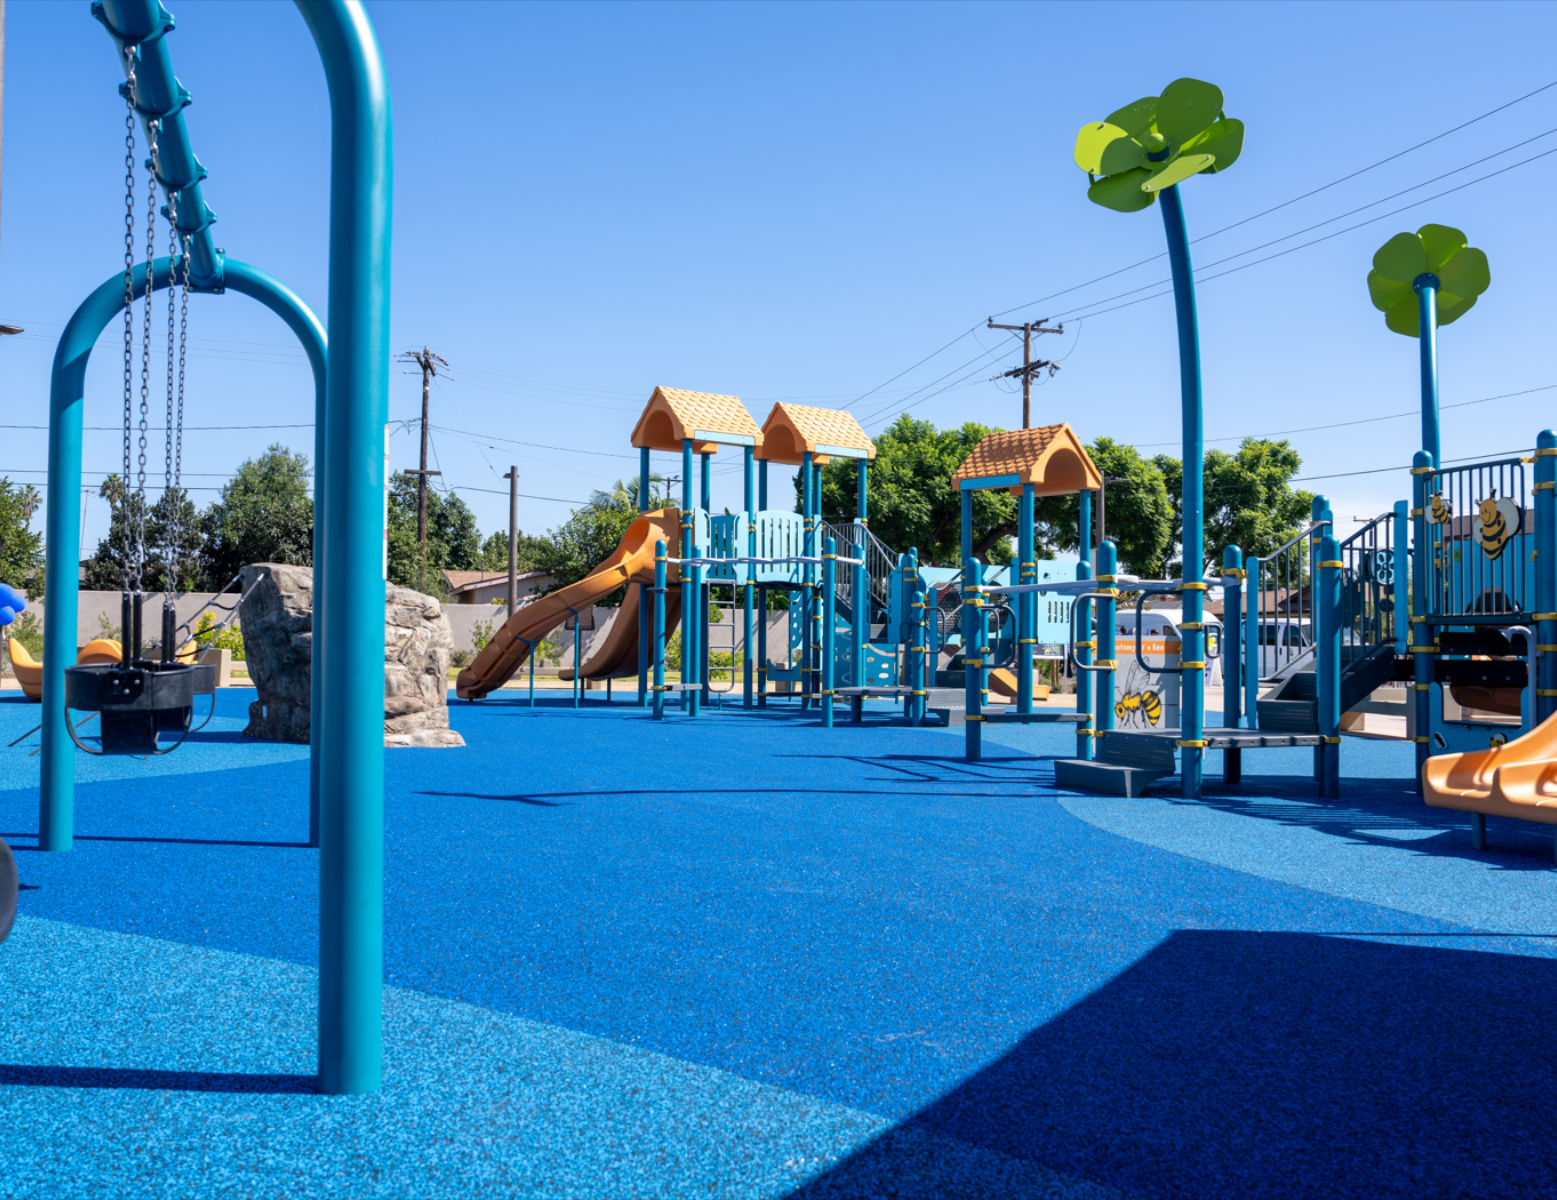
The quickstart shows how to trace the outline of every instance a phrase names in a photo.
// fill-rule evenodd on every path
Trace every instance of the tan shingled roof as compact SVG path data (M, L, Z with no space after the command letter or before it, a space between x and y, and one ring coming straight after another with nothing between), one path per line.
M753 438L756 446L760 447L763 439L761 431L738 397L657 386L632 433L631 446L679 453L684 440L699 432L729 434ZM700 442L693 447L699 452L716 452L718 443Z
M1032 483L1037 496L1064 495L1101 488L1101 474L1068 424L1060 424L1021 430L997 431L986 435L953 475L950 482L956 488L962 480L1009 476L1017 476L1018 485Z
M876 458L876 448L854 417L845 411L777 402L763 426L764 447L756 457L773 462L800 465L805 451L816 455L818 446L832 446L863 451L867 460ZM817 455L815 462L822 463L829 461L825 455Z

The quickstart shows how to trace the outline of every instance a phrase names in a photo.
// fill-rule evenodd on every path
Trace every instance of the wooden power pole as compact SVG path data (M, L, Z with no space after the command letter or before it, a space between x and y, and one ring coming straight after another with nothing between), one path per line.
M1032 337L1034 333L1063 333L1063 324L1051 329L1043 326L1042 321L1018 325L995 324L989 317L987 328L1023 332L1024 359L1023 366L1004 373L1005 377L1021 376L1023 388L1023 413L1022 428L1031 428L1030 398L1032 377L1039 369L1048 368L1051 376L1060 368L1060 364L1045 360L1033 361L1031 355Z
M429 438L429 415L430 381L437 373L437 365L448 366L447 362L424 346L422 352L408 351L401 354L398 361L418 364L422 374L422 405L419 470L414 472L418 477L418 541L423 564L426 559L427 516L427 483L429 475L441 475L441 471L429 471L427 465Z

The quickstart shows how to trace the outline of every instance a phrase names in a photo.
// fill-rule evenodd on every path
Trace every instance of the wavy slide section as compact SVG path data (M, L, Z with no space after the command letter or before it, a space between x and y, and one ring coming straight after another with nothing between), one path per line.
M459 699L480 699L507 682L527 661L532 646L560 625L575 611L591 606L626 583L653 583L655 543L663 539L673 554L679 545L680 509L668 508L641 514L628 529L617 549L593 570L586 578L527 604L514 613L470 665L460 672L455 683ZM618 617L604 647L586 667L586 674L617 639L631 636L633 660L636 664L636 591L628 593L634 609L630 622L625 611ZM667 567L667 584L679 581L679 569L673 563Z

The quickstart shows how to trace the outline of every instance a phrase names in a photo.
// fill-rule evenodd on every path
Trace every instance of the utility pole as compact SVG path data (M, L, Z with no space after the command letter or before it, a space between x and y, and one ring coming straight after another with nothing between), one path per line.
M1051 377L1060 367L1059 363L1043 360L1034 362L1031 357L1032 334L1063 333L1063 324L1051 329L1043 326L1042 321L1017 325L995 324L991 316L988 320L988 328L1023 332L1024 360L1022 367L1003 373L1003 377L1021 377L1023 386L1023 415L1022 428L1031 428L1030 399L1032 376L1041 368L1048 368Z
M1108 484L1115 483L1130 482L1129 477L1116 477L1103 474L1102 479L1103 486L1098 491L1097 511L1096 515L1097 523L1097 535L1095 541L1096 546L1100 546L1107 536L1106 511L1106 493Z
M429 413L430 381L437 373L437 365L448 366L447 362L424 346L422 352L408 351L401 354L397 361L418 364L422 375L422 405L419 470L414 472L418 477L418 540L423 563L425 566L427 525L426 513L427 483L429 475L441 475L441 471L429 471L427 467L429 436Z
M504 477L510 481L510 518L508 534L508 578L507 599L508 615L511 619L517 608L517 546L518 498L517 487L519 476L517 465L515 463Z

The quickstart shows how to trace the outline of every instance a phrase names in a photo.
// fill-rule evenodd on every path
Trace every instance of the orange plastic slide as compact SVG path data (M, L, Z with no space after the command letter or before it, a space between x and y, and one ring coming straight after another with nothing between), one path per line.
M992 668L989 674L990 694L993 699L1009 704L1016 704L1018 696L1018 678L1012 670L1005 668ZM1035 700L1048 700L1050 691L1048 685L1034 683L1033 695Z
M1550 718L1526 735L1489 750L1429 757L1423 769L1423 792L1427 805L1557 825L1557 717Z
M583 678L590 680L636 676L638 667L639 590L630 587L603 643L583 666ZM667 592L665 599L665 635L667 642L679 623L681 598L679 590ZM570 682L576 677L573 669L559 670L559 679Z
M34 659L19 640L10 638L8 648L14 672L26 699L41 701L43 686L43 663ZM97 664L119 662L123 655L118 642L110 639L94 639L84 646L78 656L78 665Z
M460 672L455 683L458 697L469 699L484 697L510 679L528 659L532 643L538 642L576 611L592 605L626 583L653 583L656 541L665 541L673 557L679 549L680 509L668 508L641 514L628 529L617 549L584 579L533 601L517 610L469 666ZM673 563L667 567L667 584L679 581L679 571ZM626 625L636 634L636 617Z

